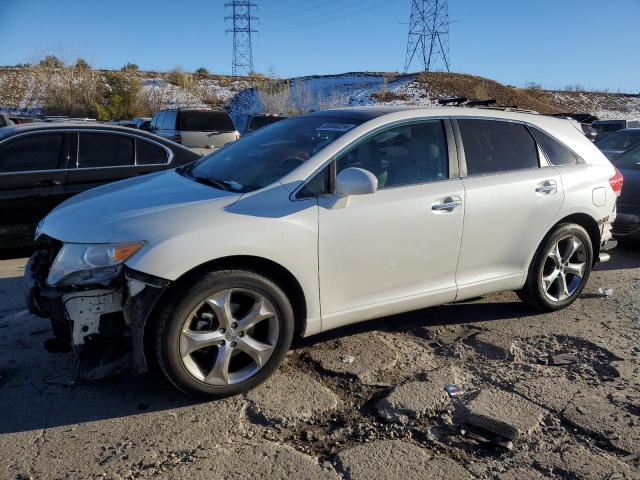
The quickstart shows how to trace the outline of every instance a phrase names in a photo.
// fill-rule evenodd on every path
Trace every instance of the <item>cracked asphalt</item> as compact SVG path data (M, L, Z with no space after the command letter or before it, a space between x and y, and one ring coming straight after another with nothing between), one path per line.
M246 395L215 402L197 402L175 391L158 373L136 377L126 374L96 382L75 382L76 362L72 353L49 354L42 345L52 334L47 322L25 312L20 280L25 259L0 260L0 478L94 478L339 479L487 478L510 479L601 479L640 478L640 247L614 250L611 262L597 267L582 297L567 310L546 314L532 313L509 292L363 323L302 340L288 354L285 364L270 381ZM465 392L459 399L448 397L443 385L456 384ZM605 297L597 292L600 287L614 288L613 296Z

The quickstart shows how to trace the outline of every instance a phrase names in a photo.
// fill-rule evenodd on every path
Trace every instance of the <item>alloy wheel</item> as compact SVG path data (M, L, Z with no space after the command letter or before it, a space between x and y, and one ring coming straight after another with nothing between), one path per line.
M185 320L181 329L179 351L183 365L192 376L205 383L213 385L222 385L237 384L250 378L266 364L273 354L278 341L280 330L280 321L276 308L264 295L254 290L241 288L232 288L219 291L208 297L192 310Z
M583 241L578 236L570 235L559 239L551 248L548 252L543 267L541 281L543 290L548 298L555 302L561 302L572 296L578 289L582 283L587 267L587 250Z

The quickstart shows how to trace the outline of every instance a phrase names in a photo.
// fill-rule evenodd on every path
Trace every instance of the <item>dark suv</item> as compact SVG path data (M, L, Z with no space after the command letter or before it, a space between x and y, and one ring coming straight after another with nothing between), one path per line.
M67 123L57 124L31 124L1 128L0 133L0 209L2 213L0 225L0 248L10 248L32 244L35 226L46 214L65 199L79 192L113 181L184 165L199 158L197 154L179 145L156 136L122 127L87 124L78 125Z

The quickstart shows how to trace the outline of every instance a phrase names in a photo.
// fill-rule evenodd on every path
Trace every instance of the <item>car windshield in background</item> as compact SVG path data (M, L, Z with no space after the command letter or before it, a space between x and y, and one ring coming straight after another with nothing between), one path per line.
M269 126L226 146L221 150L179 170L179 173L215 187L241 192L248 192L272 184L306 161L330 143L362 122L356 120L315 116L290 118Z
M185 111L180 113L180 130L185 131L226 131L228 132L235 131L235 127L230 117L226 112L216 111Z
M625 152L618 157L613 161L614 165L620 169L640 170L640 145L639 145Z
M635 131L619 131L608 136L597 142L596 145L601 149L625 150L635 145L640 143L640 130Z
M268 116L257 116L252 118L250 125L250 129L255 131L268 125L282 121L285 117L272 116Z

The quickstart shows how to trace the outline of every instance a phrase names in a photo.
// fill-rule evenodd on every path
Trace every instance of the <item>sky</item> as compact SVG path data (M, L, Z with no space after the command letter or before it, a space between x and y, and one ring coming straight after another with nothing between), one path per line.
M640 55L637 48L640 35L640 0L449 0L451 71L485 76L505 84L522 86L530 82L540 83L547 88L559 88L579 84L586 88L635 93L640 92ZM231 26L223 18L231 13L224 1L208 0L102 0L0 0L0 66L32 62L52 53L71 62L81 56L96 68L116 69L131 61L145 70L166 70L178 66L190 71L203 66L213 73L231 74L232 35L224 31ZM271 71L282 77L362 71L403 71L411 0L252 0L258 5L256 30L253 40L254 70L265 73ZM410 70L421 70L417 61Z

